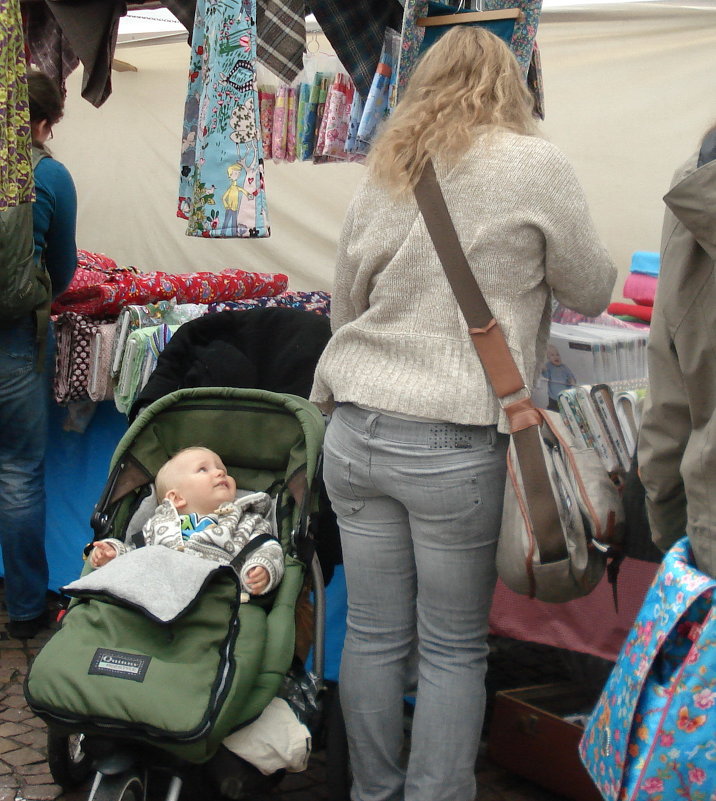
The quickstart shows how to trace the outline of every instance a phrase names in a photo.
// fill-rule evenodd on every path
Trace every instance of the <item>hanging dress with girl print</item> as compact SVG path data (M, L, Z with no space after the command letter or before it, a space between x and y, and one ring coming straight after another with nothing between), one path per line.
M256 82L256 0L197 0L181 150L181 173L177 216L188 220L187 236L230 238L266 237L270 236L263 177L263 152L260 134L259 103Z

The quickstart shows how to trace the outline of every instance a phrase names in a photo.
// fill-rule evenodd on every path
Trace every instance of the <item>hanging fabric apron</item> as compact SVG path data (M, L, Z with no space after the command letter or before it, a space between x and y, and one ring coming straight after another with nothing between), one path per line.
M0 3L0 209L18 205L34 199L34 187L30 149L30 131L26 77L27 65L24 53L20 8L18 0Z
M256 0L199 0L196 9L181 148L181 169L178 216L188 220L187 235L224 238L268 237L270 233L267 214L263 175L263 152L260 134L259 103L256 81Z

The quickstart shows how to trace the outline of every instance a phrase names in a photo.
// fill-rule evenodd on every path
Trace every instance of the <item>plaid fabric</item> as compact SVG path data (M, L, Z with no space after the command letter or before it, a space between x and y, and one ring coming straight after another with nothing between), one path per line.
M301 70L303 66L303 54L306 49L305 6L304 0L257 0L256 11L257 37L257 60L278 76L285 83L290 84Z
M66 78L79 64L79 59L72 49L59 24L46 5L38 3L24 3L21 7L22 11L24 39L29 53L29 60L36 65L60 86L64 87Z
M403 7L398 0L308 0L309 7L363 99L367 97L380 56L386 27L391 27L400 32L402 23Z

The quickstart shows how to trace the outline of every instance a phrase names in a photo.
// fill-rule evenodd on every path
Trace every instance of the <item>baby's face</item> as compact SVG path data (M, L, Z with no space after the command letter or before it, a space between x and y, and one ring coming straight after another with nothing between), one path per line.
M228 474L224 465L218 455L208 449L196 448L181 453L174 457L170 481L172 489L185 501L185 505L178 510L183 514L194 513L202 515L212 513L223 503L235 500L236 484L233 478Z
M547 353L548 360L555 366L559 366L561 363L561 359L559 351L553 348L548 348Z

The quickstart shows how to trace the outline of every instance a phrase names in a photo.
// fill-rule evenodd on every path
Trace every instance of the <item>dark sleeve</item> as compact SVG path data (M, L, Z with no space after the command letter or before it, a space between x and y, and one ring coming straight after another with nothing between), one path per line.
M53 297L58 296L67 288L74 274L77 264L77 254L75 237L76 231L77 201L74 183L68 171L62 164L51 158L43 158L35 169L36 200L33 206L33 217L35 248L35 256L38 260L44 248L47 268L52 282Z

